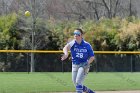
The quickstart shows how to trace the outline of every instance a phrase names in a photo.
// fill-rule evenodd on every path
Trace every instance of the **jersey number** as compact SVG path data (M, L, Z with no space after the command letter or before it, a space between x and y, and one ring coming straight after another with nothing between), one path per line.
M76 53L76 57L81 58L83 58L83 53Z

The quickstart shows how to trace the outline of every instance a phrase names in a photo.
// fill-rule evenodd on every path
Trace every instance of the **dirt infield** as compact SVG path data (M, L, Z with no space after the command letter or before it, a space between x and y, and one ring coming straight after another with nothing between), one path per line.
M96 91L96 93L140 93L140 90L136 90L138 91ZM48 92L51 93L76 93L74 92Z
M140 91L98 91L95 93L140 93Z

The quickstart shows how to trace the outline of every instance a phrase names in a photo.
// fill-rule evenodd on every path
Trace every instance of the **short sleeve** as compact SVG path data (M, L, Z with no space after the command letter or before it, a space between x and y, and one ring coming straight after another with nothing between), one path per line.
M74 45L75 41L76 40L73 40L70 42L66 44L70 46L70 48Z
M94 56L94 52L91 45L89 44L88 48L89 54L90 57Z

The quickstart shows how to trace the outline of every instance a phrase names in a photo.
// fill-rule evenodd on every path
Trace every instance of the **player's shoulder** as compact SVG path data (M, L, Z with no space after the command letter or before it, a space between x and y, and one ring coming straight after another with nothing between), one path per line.
M91 46L90 43L84 40L83 39L84 44L90 46Z
M93 48L92 47L90 43L84 40L83 43L84 41L84 46L85 46L89 49Z

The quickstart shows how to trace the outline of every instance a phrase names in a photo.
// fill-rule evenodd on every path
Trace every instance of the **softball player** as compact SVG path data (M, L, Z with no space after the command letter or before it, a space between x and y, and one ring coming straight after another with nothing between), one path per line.
M62 61L66 59L68 57L68 53L69 49L71 51L72 61L72 80L75 86L76 90L77 93L84 93L82 92L91 93L96 93L94 92L85 86L84 87L83 82L85 78L85 77L88 73L90 66L91 62L92 63L94 59L94 53L92 49L91 45L82 38L83 32L81 29L76 29L74 32L74 40L65 45L64 49L63 47L63 51L64 55L61 58Z

